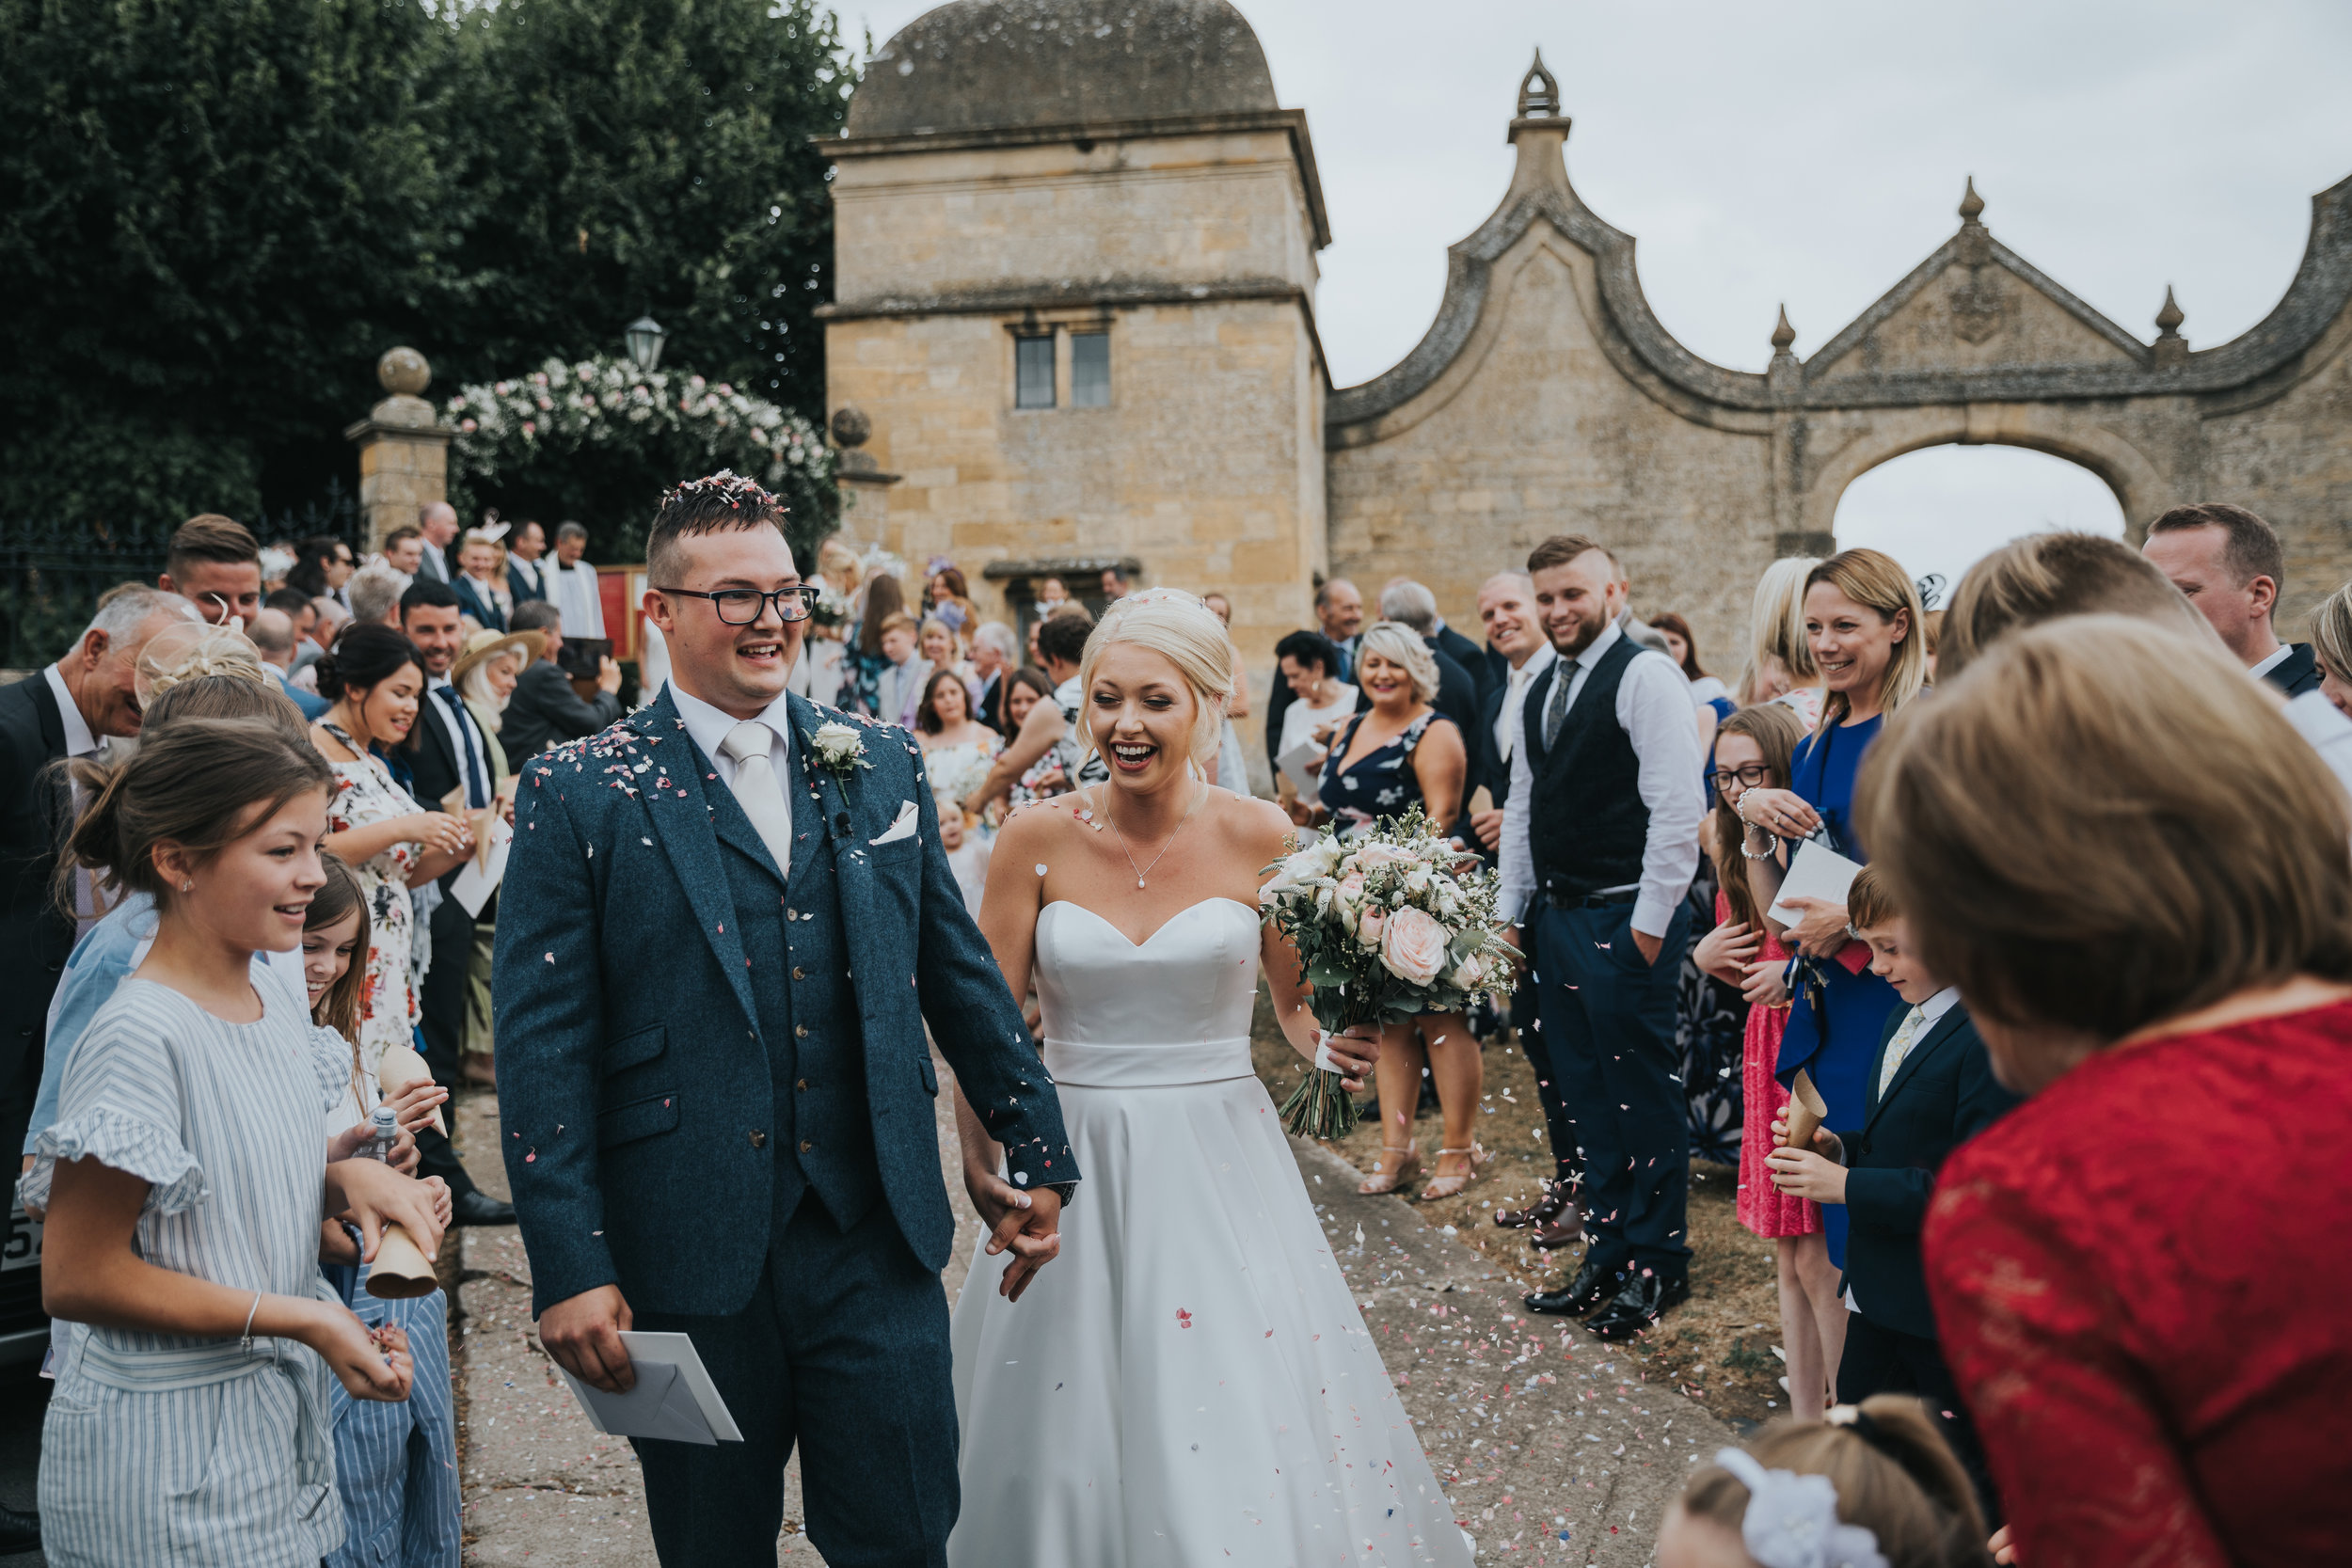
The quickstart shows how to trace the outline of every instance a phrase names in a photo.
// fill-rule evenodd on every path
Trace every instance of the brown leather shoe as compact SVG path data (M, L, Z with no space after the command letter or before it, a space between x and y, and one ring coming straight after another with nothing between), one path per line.
M1571 1209L1559 1218L1534 1227L1528 1238L1530 1247L1545 1251L1567 1247L1584 1240L1585 1234L1581 1217Z
M1543 1196L1531 1207L1521 1210L1495 1210L1493 1223L1500 1227L1519 1228L1543 1226L1556 1218L1572 1197L1571 1184L1560 1180L1546 1183Z

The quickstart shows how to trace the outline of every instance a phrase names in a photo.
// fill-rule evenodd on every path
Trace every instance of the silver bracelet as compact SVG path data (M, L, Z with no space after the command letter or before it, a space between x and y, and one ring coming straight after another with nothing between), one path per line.
M262 1292L257 1292L250 1307L240 1342L241 1349L249 1354L253 1350L252 1324L262 1298Z
M1768 830L1761 829L1754 824L1746 824L1740 843L1742 856L1750 860L1766 860L1773 857L1774 851L1770 841L1765 848L1759 850L1749 847L1751 836L1756 832L1766 832L1769 842L1772 836Z

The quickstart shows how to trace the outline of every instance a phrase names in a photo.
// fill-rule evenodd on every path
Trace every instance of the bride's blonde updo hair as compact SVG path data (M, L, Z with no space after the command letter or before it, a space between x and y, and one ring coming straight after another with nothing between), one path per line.
M1097 662L1105 648L1122 643L1143 647L1169 658L1200 701L1191 738L1191 760L1199 764L1216 754L1221 742L1221 726L1233 692L1233 656L1227 627L1199 597L1173 588L1156 587L1134 593L1111 604L1085 644L1078 673L1081 711L1087 715L1084 738L1090 752L1099 750L1092 734L1091 705L1086 701Z

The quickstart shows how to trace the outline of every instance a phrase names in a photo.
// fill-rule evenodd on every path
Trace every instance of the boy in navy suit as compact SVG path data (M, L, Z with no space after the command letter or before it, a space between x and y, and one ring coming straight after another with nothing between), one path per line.
M1915 1394L1935 1416L1991 1512L1994 1504L1980 1450L1940 1349L1923 1275L1919 1240L1939 1167L1950 1151L2020 1101L1996 1083L1985 1047L1954 988L1927 971L1913 947L1886 879L1865 866L1847 895L1851 925L1873 953L1871 970L1892 985L1905 1004L1889 1015L1871 1079L1864 1126L1851 1132L1815 1131L1811 1150L1778 1148L1768 1157L1776 1188L1818 1202L1846 1204L1851 1223L1843 1290L1849 1315L1845 1348L1836 1372L1837 1402L1853 1405L1873 1393ZM1786 1111L1772 1128L1776 1143L1786 1138Z

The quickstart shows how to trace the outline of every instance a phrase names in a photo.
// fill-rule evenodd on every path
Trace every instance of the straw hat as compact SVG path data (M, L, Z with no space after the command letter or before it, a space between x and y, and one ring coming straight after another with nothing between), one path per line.
M526 664L542 657L545 643L544 631L537 629L507 632L486 629L475 633L469 638L459 657L453 661L449 677L453 684L461 682L467 673L490 659L511 652L523 654Z

